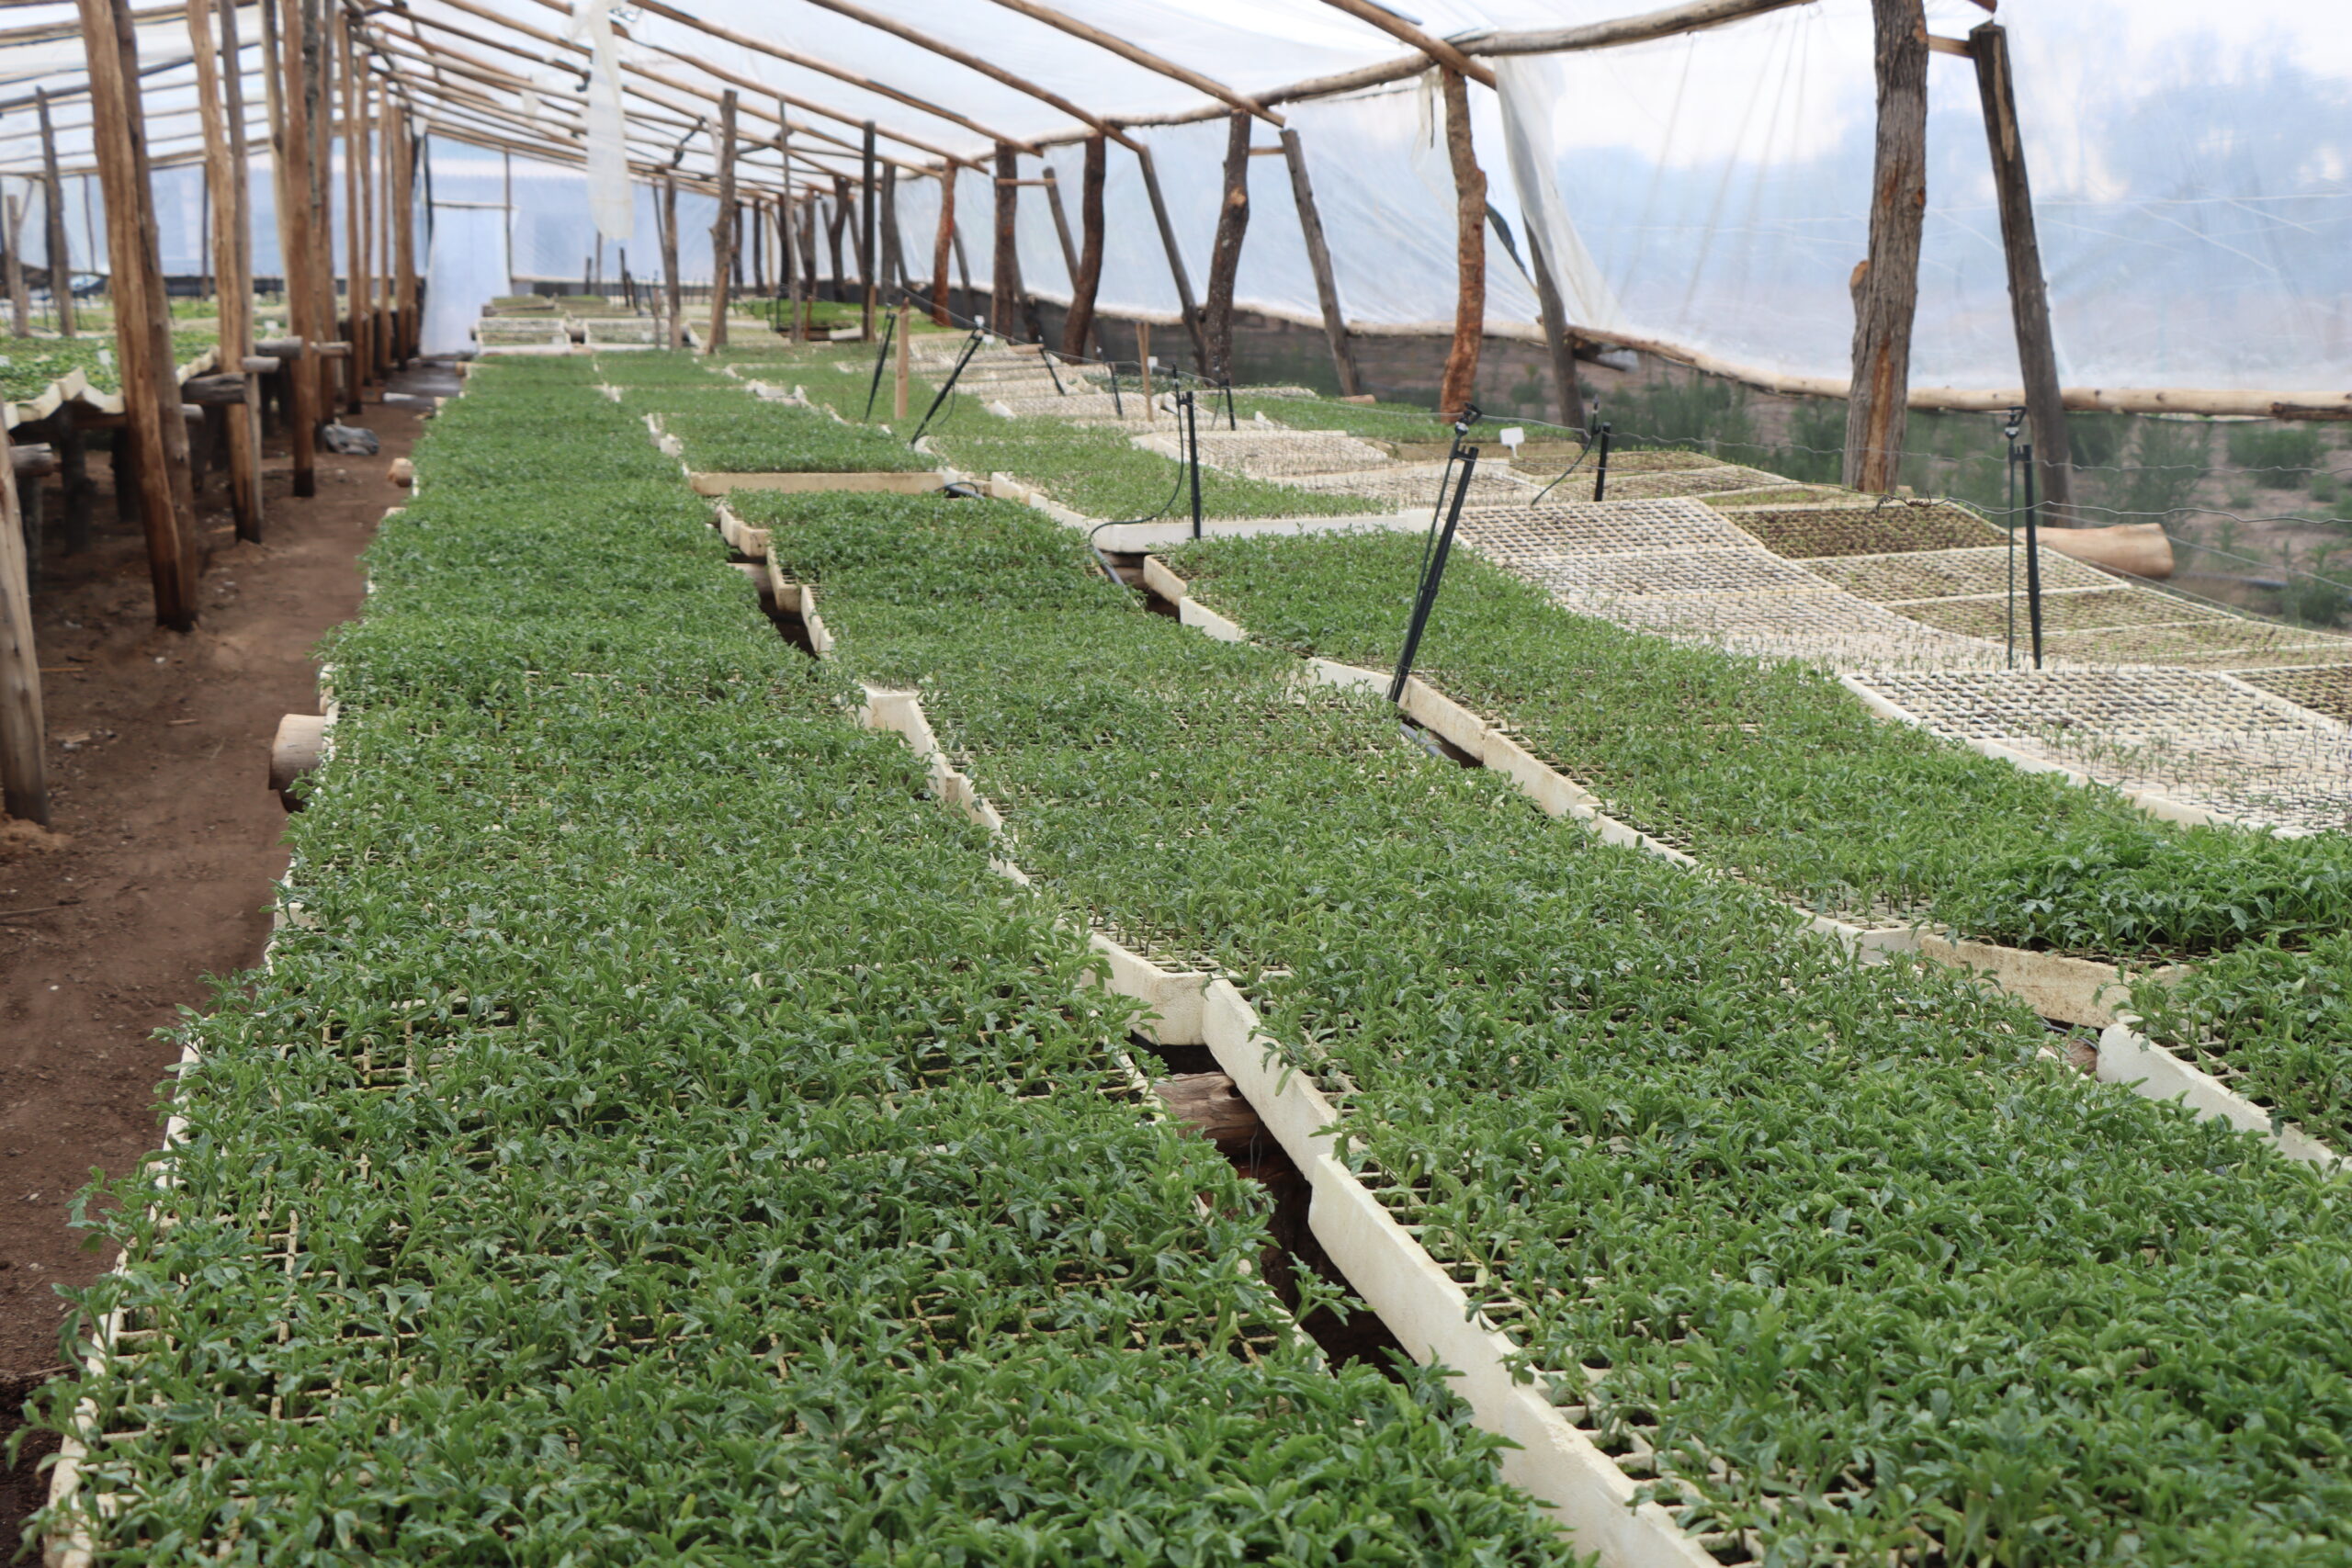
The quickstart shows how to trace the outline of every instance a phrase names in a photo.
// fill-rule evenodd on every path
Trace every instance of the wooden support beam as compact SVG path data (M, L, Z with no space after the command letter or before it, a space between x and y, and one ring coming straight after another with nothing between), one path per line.
M1556 386L1561 424L1580 431L1587 423L1575 360L1574 343L1568 330L1564 304L1549 258L1532 223L1527 231L1531 265L1538 292L1541 319Z
M99 161L107 216L109 278L116 321L116 342L128 434L136 466L141 525L147 540L158 622L172 630L191 631L198 621L197 556L187 428L180 407L148 169L144 164L143 123L136 87L136 38L126 0L77 0L88 48L95 118L94 149Z
M1146 69L1184 83L1237 110L1263 119L1279 129L1284 123L1281 117L1211 78L1053 8L1032 0L993 0L998 5L1103 49Z
M277 221L290 333L299 342L316 342L331 335L316 317L311 248L315 224L311 213L308 120L300 72L304 1L277 0L263 0L262 16ZM316 493L315 440L321 417L316 370L299 358L285 367L292 494L309 498Z
M1439 73L1444 106L1446 141L1457 195L1457 302L1453 336L1442 373L1439 399L1441 417L1457 421L1473 400L1485 327L1486 272L1487 180L1476 158L1465 82L1459 72L1442 66Z
M1152 157L1148 147L1135 146L1148 195L1179 299L1182 319L1193 342L1197 366L1205 373L1208 361L1208 350L1189 277L1158 180Z
M1872 0L1878 107L1868 256L1852 276L1855 323L1843 480L1852 490L1892 492L1899 475L1906 428L1908 361L1915 314L1926 197L1927 33L1922 0Z
M5 201L6 243L5 284L10 306L12 336L25 338L31 336L29 295L22 263L21 240L25 204L21 197L9 194Z
M1232 378L1232 310L1238 267L1250 215L1248 175L1251 118L1237 110L1228 118L1228 145L1224 166L1223 192L1207 283L1204 330L1208 346L1207 377L1215 385L1230 385Z
M737 94L730 88L721 96L717 166L719 185L717 217L713 229L714 274L711 300L711 327L705 352L714 355L726 347L726 328L734 254L735 205L735 161L737 136Z
M1319 307L1335 371L1343 396L1360 396L1363 391L1362 381L1338 291L1332 263L1311 184L1299 134L1293 129L1283 130L1280 148L1285 157L1306 247L1317 290Z
M46 91L37 90L36 96L41 138L45 214L45 257L51 305L61 337L75 337L74 301L71 289L71 255L63 209L62 184L58 164L53 127Z
M393 306L400 327L400 348L397 357L404 362L418 352L421 344L414 246L414 179L417 147L410 141L405 110L395 104L388 111L389 137L393 157L391 199L394 281Z
M1046 190L1048 208L1056 231L1058 245L1065 261L1066 274L1075 290L1079 268L1078 254L1061 197L1056 172L1049 163L1045 168L1043 177L1034 182L1023 181L1013 182L1022 185L1034 184Z
M876 195L874 122L868 120L864 127L862 178L860 187L860 231L859 256L861 277L861 342L873 342L879 290L876 270L878 235L876 230Z
M808 0L811 4L858 21L960 64L1051 106L1099 133L1103 133L1131 148L1140 147L1115 126L1046 88L914 28L846 0ZM1040 150L1035 143L995 134L989 139L1000 143L1010 141L1019 149L1035 152Z
M1000 143L996 149L995 240L992 262L992 294L989 325L991 332L1009 340L1014 336L1014 324L1019 307L1020 290L1017 243L1017 187L1004 182L1017 176L1017 152L1010 143Z
M795 234L796 198L791 172L790 128L782 112L785 106L780 102L775 142L784 165L785 191L778 210L778 240L782 255L790 322L786 340L797 343L805 338L804 288L813 281L801 265Z
M684 333L676 221L676 180L667 172L661 178L657 206L660 247L664 284L664 335L666 346L673 351L683 348Z
M348 412L356 416L364 411L363 390L372 356L366 310L366 247L360 210L360 175L364 146L358 111L358 70L347 17L337 10L331 36L334 48L328 67L336 73L343 132L345 300L348 321L343 335L355 346L347 369Z
M1491 89L1497 85L1492 71L1474 62L1454 45L1431 35L1374 0L1323 0L1326 4L1379 28L1422 53L1440 65Z
M1993 168L2025 399L2042 499L2056 520L2074 522L2071 452L2027 167L2016 109L2011 63L2004 28L1989 21L1972 30L1967 43L1975 66Z
M224 366L240 367L250 351L251 286L244 273L244 249L242 243L243 166L236 161L228 129L228 111L220 97L220 72L214 69L213 6L233 15L233 0L187 0L186 16L197 69L197 93L207 146L206 188L211 198L212 232L209 238L218 291L220 359ZM248 378L240 367L230 377L238 386L240 411L228 415L227 436L232 508L238 538L257 542L261 536L259 456L251 410L243 407L249 397ZM234 62L228 46L221 53L225 63Z
M1095 312L1105 243L1104 186L1107 160L1107 138L1095 134L1085 141L1080 198L1080 226L1082 243L1072 275L1072 299L1065 324L1063 352L1073 358L1084 355L1091 338L1104 359L1109 357L1102 343ZM1055 209L1059 221L1058 192Z
M10 817L48 826L51 814L45 768L45 736L40 671L29 598L28 572L18 491L12 460L0 463L0 807ZM9 453L6 429L0 429L0 456Z
M958 125L991 141L1016 140L982 126L950 107L906 93L891 85L761 38L704 20L657 0L636 0L635 8L752 51L837 79ZM893 137L908 145L918 145L909 139ZM854 124L847 116L835 116Z
M848 299L847 285L848 273L843 257L843 237L850 203L847 176L836 174L832 179L833 192L826 220L831 265L832 292L836 302L846 302Z
M293 0L292 9L304 17L300 62L310 142L306 149L311 219L319 232L310 250L311 260L312 318L318 324L317 350L302 362L316 378L315 406L322 423L332 419L338 403L340 367L323 353L326 342L343 341L336 291L333 239L334 218L332 141L331 33L327 24L327 0Z
M957 165L951 163L938 174L941 186L940 204L934 237L932 273L932 319L936 326L946 327L952 324L949 274L951 249L956 225L956 194Z
M886 162L881 165L879 178L879 213L881 256L879 271L881 287L887 297L904 290L905 274L903 244L897 209L897 169Z

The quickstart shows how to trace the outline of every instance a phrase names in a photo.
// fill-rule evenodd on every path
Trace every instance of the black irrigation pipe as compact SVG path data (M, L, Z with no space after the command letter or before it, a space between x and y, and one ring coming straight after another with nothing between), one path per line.
M981 343L985 334L977 327L968 337L950 375L935 395L917 430L908 442L910 448L918 443L944 401L953 391L955 385Z
M1611 442L1612 425L1606 421L1598 425L1599 457L1592 501L1599 502L1604 499Z
M885 315L885 326L869 385L869 392L863 420L870 422L881 376L888 358L898 323L899 311L888 311Z
M1104 528L1151 522L1166 516L1190 484L1193 538L1202 538L1202 505L1196 434L1189 448L1189 458L1180 458L1180 473L1168 499L1153 513L1138 518L1107 520L1097 524L1087 532L1086 543L1108 580L1124 587L1127 585L1095 540ZM1179 393L1179 421L1183 420L1190 409L1193 393L1184 391Z
M1194 391L1185 389L1177 394L1179 414L1184 421L1187 431L1187 467L1189 477L1193 539L1199 540L1203 536L1203 514L1197 417L1197 397Z
M1389 701L1400 703L1442 577L1460 515L1473 479L1479 448L1464 446L1465 438L1482 416L1474 404L1455 422L1441 486L1417 577L1417 592L1405 642L1391 684ZM1456 460L1463 463L1459 480L1454 480Z

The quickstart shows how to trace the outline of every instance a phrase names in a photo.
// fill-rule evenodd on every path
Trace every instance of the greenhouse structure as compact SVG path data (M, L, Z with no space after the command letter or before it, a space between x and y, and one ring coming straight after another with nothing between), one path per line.
M2310 0L13 0L0 28L0 1404L9 1529L51 1568L206 1563L1155 1564L2352 1568L2352 28Z

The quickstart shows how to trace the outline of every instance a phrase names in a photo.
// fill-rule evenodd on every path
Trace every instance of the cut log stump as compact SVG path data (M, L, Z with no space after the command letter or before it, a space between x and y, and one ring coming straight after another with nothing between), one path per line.
M290 714L282 716L272 744L269 773L269 787L277 793L288 812L300 810L303 803L293 791L296 781L318 766L323 748L326 722L322 716Z

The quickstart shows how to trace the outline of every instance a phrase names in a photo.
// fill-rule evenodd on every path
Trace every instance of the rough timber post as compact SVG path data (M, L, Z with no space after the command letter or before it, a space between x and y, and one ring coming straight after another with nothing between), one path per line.
M719 120L718 215L713 229L713 275L711 328L705 352L715 354L726 347L726 325L732 265L735 222L735 154L738 96L731 87L722 94Z
M951 324L949 266L956 225L955 206L957 165L950 162L938 173L941 185L940 207L934 240L932 276L932 317L934 324L944 328Z
M862 288L861 341L873 342L879 289L877 273L876 124L870 119L864 122L862 136L862 177L860 190L860 233L859 254Z
M2044 506L2058 518L2073 522L2070 449L2028 175L2017 114L2010 60L2004 27L1986 21L1967 36L1979 84L1996 186L2026 405Z
M304 13L301 60L310 144L306 149L312 218L319 229L319 241L311 246L314 320L320 324L322 344L342 338L336 294L333 237L334 218L332 171L332 35L326 21L326 0L298 0L294 9ZM321 353L305 357L317 380L317 407L322 419L331 418L337 405L341 361Z
M345 291L348 322L344 335L350 344L346 367L348 410L353 415L363 412L363 387L370 367L370 335L366 315L366 249L360 207L361 138L356 62L347 17L337 11L332 39L336 46L331 70L339 65L336 74L343 130L345 188L344 211L345 236Z
M903 243L897 209L898 164L885 161L880 171L880 281L884 290L903 296L907 276Z
M24 338L31 336L29 298L22 265L21 240L24 203L21 197L10 194L5 200L5 220L6 228L6 284L11 314L11 333L14 337Z
M1248 182L1251 115L1238 109L1228 116L1228 145L1225 162L1223 193L1208 277L1204 328L1208 347L1207 378L1213 384L1227 385L1232 380L1232 320L1233 298L1239 257L1250 215Z
M1205 372L1208 360L1208 352L1198 309L1157 177L1155 166L1148 147L1137 141L1136 149L1147 192L1177 292L1183 322L1192 339L1198 366Z
M1020 295L1016 231L1018 190L1018 152L1010 143L999 142L996 149L994 195L995 241L991 272L992 294L989 325L991 332L1009 340L1013 336Z
M662 177L657 206L660 244L664 279L664 332L666 347L674 351L684 346L683 297L679 271L676 221L676 186L674 175L665 171Z
M220 71L216 69L211 18L212 0L187 0L187 16L197 80L197 100L205 148L207 189L211 197L213 269L218 281L219 360L224 372L243 376L243 361L252 355L250 330L251 288L243 270L239 166L235 164L221 95ZM245 403L223 412L228 434L231 501L237 536L257 542L261 536L258 452L252 420L253 382L247 377ZM236 56L232 51L223 56L229 73L236 70ZM234 0L219 0L225 11L233 12Z
M189 631L196 626L198 565L187 435L171 348L169 306L164 294L151 190L133 26L127 0L78 0L89 65L93 144L103 185L108 240L108 267L128 439L135 456L141 521L146 536L159 625Z
M280 367L291 398L287 411L292 493L299 498L316 494L315 438L320 417L319 385L310 351L327 338L316 315L311 250L313 225L309 164L311 144L300 73L303 0L288 0L281 16L277 0L263 0L264 75L268 91L277 214L290 332L300 347Z
M1446 141L1456 186L1458 296L1453 337L1444 366L1440 392L1440 412L1444 420L1457 420L1472 401L1482 344L1485 307L1487 181L1475 157L1465 78L1452 67L1439 67L1444 107Z
M239 295L224 308L221 319L222 368L244 375L247 397L243 412L232 416L244 432L232 436L232 462L234 474L241 443L249 467L251 539L258 541L265 511L262 471L261 380L243 361L254 354L253 286L250 175L237 6L231 0L220 0L221 62L232 205L231 237L235 253ZM228 359L232 316L238 358ZM241 537L244 520L242 513L238 518Z
M398 323L398 361L405 362L421 347L414 249L415 164L419 148L409 138L405 109L396 105L390 112L389 136L393 150L392 228L395 282L393 305Z
M1299 135L1295 130L1284 128L1280 135L1306 246L1317 287L1325 332L1342 394L1351 397L1362 394L1362 380L1338 293L1333 267L1314 196Z
M35 89L42 148L45 219L45 260L49 276L51 299L60 335L70 338L76 335L71 285L71 258L62 202L62 187L46 87Z
M1544 334L1558 392L1561 424L1581 430L1587 422L1565 310L1549 257L1531 224L1527 236Z
M51 819L45 773L45 743L40 674L29 602L26 553L13 461L5 431L0 429L0 805L8 816L46 826Z
M1926 75L1929 49L1922 0L1873 0L1878 110L1868 255L1852 277L1855 321L1843 480L1849 489L1883 492L1893 491L1899 472L1905 434L1908 367L1925 205Z
M1090 336L1101 346L1095 310L1104 250L1104 211L1103 190L1107 159L1107 138L1098 132L1086 138L1080 198L1081 247L1073 275L1073 297L1065 325L1063 352L1073 358L1085 355Z

